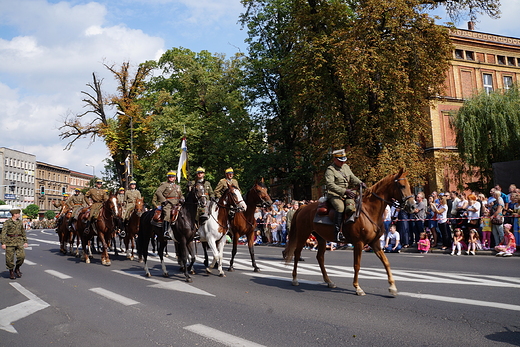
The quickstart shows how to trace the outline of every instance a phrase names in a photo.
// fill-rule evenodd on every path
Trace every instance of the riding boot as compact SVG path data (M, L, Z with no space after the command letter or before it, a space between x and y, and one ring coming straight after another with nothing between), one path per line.
M15 273L18 278L21 278L22 276L22 274L20 270L20 266L16 266L14 270Z
M12 279L16 279L15 274L13 269L9 269L9 278Z
M350 211L345 213L347 213L347 218L345 222L345 224L350 224L355 222L355 211Z
M163 221L163 225L164 239L168 240L172 240L172 238L170 232L170 222L166 221Z
M336 210L334 218L334 225L335 237L337 242L345 242L346 240L341 230L343 219L344 213L342 212L337 212Z

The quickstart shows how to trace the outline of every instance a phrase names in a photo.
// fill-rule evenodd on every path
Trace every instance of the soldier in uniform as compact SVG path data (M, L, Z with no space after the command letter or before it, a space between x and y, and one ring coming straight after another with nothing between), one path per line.
M197 183L201 183L204 188L204 193L206 197L206 204L204 208L199 208L197 212L197 221L199 222L199 226L203 224L209 217L208 208L210 199L214 199L215 195L213 190L209 181L205 180L205 168L199 167L196 172L196 181L190 183L193 185Z
M155 197L158 203L162 206L163 224L164 237L168 240L173 239L170 233L171 213L172 209L178 207L183 201L183 197L180 186L176 184L177 175L176 171L169 171L167 174L167 181L162 183L157 189L155 193Z
M77 187L74 191L74 195L71 196L67 201L67 205L72 211L72 218L70 218L69 223L69 229L72 229L73 221L77 219L80 212L82 208L86 206L84 196L81 192Z
M231 185L240 190L237 180L233 178L234 173L232 168L229 168L225 170L225 178L222 178L217 185L214 192L216 198L219 199L222 195L224 191L228 188L227 184L229 183Z
M125 192L125 188L121 187L118 190L117 199L117 203L123 206L124 202Z
M14 209L10 211L12 217L4 222L2 232L0 235L1 248L5 250L6 266L10 274L10 279L20 278L22 275L20 268L24 261L25 257L25 253L24 248L28 247L27 239L25 229L20 218L21 209ZM15 254L16 256L16 268L15 265Z
M141 199L141 195L140 191L136 189L136 181L131 181L129 184L129 190L126 191L124 195L124 201L126 212L124 218L125 221L128 221L135 207L135 204L137 199Z
M361 184L365 187L364 183L353 174L349 166L345 163L347 159L345 149L333 151L333 163L326 169L325 178L329 201L336 211L334 218L334 224L336 239L339 242L346 242L341 230L344 213L347 213L347 223L354 223L355 201L356 193L348 188Z
M104 202L108 200L108 196L106 192L102 187L102 182L99 178L96 182L95 187L92 188L85 194L84 199L85 203L90 206L91 211L90 214L90 219L87 223L85 230L87 234L91 223L97 219L101 208ZM92 199L92 204L89 202L88 198Z
M56 227L55 231L58 232L58 229L63 219L66 212L67 211L64 211L63 207L67 205L67 200L69 196L68 194L64 194L63 196L63 200L59 201L54 201L53 204L56 208L58 208L60 212L56 222Z

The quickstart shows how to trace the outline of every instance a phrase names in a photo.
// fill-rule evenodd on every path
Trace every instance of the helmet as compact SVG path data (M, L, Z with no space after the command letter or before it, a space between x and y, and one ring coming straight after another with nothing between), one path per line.
M174 170L172 170L168 172L167 175L168 177L173 176L177 176L177 172Z
M196 171L196 173L202 172L205 173L205 169L201 167L198 167Z
M231 167L225 170L226 175L228 173L234 173L233 169Z

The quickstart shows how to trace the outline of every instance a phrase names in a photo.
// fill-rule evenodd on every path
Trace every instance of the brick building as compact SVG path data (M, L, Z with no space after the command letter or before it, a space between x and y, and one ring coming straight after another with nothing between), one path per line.
M41 217L48 210L57 211L58 209L53 204L54 202L62 200L64 194L69 192L69 182L70 170L66 168L37 161L36 164L36 183L35 181L36 188L37 202L34 202L39 205Z

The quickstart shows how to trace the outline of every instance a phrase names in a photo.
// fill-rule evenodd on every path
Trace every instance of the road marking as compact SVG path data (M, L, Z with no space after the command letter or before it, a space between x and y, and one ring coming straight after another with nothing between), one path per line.
M195 287L185 282L178 280L159 280L157 279L144 277L144 271L138 273L134 272L130 272L118 270L111 270L114 272L154 283L156 283L148 286L148 287L171 290L179 291L188 293L193 294L211 296L215 297L215 295L202 290Z
M45 302L29 291L23 287L18 283L9 283L22 294L28 298L29 300L0 310L0 329L7 331L11 333L18 333L12 324L17 321L51 305Z
M36 241L49 244L56 245L60 245L59 241L54 241L38 239L31 237L27 237L32 241Z
M25 259L24 262L24 264L33 266L38 264L29 260Z
M414 293L400 292L399 295L403 296L407 296L415 298L433 300L447 302L477 306L488 307L518 311L520 311L520 305L507 304L485 301L476 300L461 298L447 297L435 295L427 294L418 294Z
M73 278L70 276L57 271L53 270L45 270L45 272L53 276L57 277L61 279L66 279Z
M227 346L240 347L238 346L247 347L262 347L264 346L241 338L230 334L225 333L219 330L200 324L194 324L194 325L183 327L187 330L215 341Z
M88 289L91 291L102 296L122 304L126 306L138 304L139 302L123 296L118 294L99 287L95 288Z
M284 281L288 282L292 282L292 278L275 276L251 272L244 272L245 275L248 275L254 277L266 278L271 279ZM325 284L325 282L306 280L298 278L298 283L303 283L317 285Z

